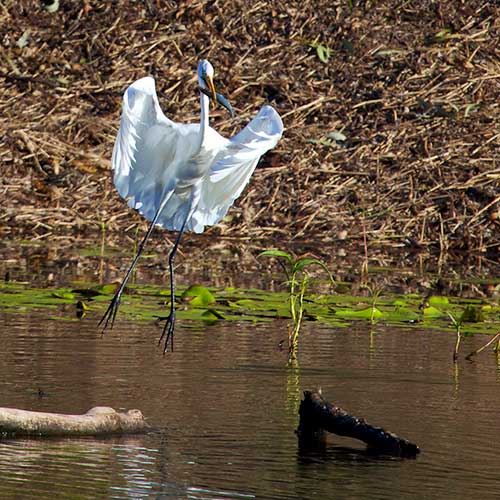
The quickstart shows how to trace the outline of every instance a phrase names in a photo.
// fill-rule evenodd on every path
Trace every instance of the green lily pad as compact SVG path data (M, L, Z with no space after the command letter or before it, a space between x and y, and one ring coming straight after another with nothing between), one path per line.
M401 299L397 299L393 301L393 305L396 307L404 307L408 305L407 301L405 301Z
M117 288L117 284L116 283L112 283L110 284L96 285L96 286L92 288L92 291L99 294L104 295L110 295L114 294Z
M363 309L359 310L349 310L345 309L336 311L336 315L337 315L343 318L364 319L373 320L380 319L385 314L377 308L373 307Z
M442 296L430 296L428 300L429 306L432 306L436 308L442 307L444 306L445 307L449 305L449 301L448 297Z
M384 311L384 319L387 319L389 321L401 322L405 323L416 322L420 320L421 316L418 312L409 308L405 307L398 307L391 311Z
M447 314L433 306L428 306L423 309L423 313L424 317L429 318L437 318L445 316Z
M420 309L424 297L417 294L392 295L388 292L375 297L368 295L357 296L350 293L352 287L338 288L338 282L333 294L320 283L323 294L305 294L303 322L313 321L336 328L346 328L354 321L372 321L381 319L388 323L407 325L423 321L426 328L450 332L455 332L447 317L449 312L454 318L460 318L463 333L497 333L500 320L500 306L493 299L486 305L483 298L429 297L429 308ZM267 322L279 319L290 320L289 298L285 291L271 292L253 288L245 289L232 288L212 290L199 286L186 288L179 284L175 302L181 303L185 299L189 307L177 307L178 320L185 322L186 327L203 329L203 325L210 324L220 321L236 321ZM63 320L76 321L75 315L93 314L97 321L109 304L110 296L116 289L116 284L100 285L84 282L75 282L72 288L44 289L32 287L28 282L0 282L0 309L11 312L28 312L34 309L46 309L48 317L58 321ZM117 321L124 317L138 321L153 321L167 316L170 292L159 286L148 284L144 285L131 283L123 295ZM302 261L304 266L317 263L308 257Z
M219 320L223 320L226 319L224 315L220 314L219 312L214 309L208 309L203 312L201 316L204 322L210 325L217 323Z
M57 290L52 292L52 297L68 300L73 300L75 299L75 295L73 292L65 290Z
M205 307L215 302L215 298L211 292L205 287L197 285L191 286L182 293L181 298L182 301L187 302L194 307Z

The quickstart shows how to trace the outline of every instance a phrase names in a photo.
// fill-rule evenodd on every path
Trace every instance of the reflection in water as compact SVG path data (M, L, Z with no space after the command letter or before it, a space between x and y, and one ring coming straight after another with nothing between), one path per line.
M337 330L309 322L301 334L298 366L286 366L286 353L276 348L287 326L280 322L258 325L223 323L196 331L180 328L176 353L161 356L153 341L158 333L153 326L121 321L110 334L100 337L91 314L80 322L78 330L71 324L46 320L45 311L14 315L1 313L3 349L0 364L1 405L36 410L81 413L96 405L141 409L155 430L146 435L97 439L12 439L0 441L0 498L129 498L133 499L176 498L216 499L225 498L292 499L405 498L497 498L500 457L490 436L500 413L500 377L496 357L483 355L480 363L451 363L454 336L449 334L355 324L349 329ZM360 443L330 435L322 448L299 449L295 433L298 406L303 390L321 387L326 398L375 425L383 426L419 444L423 453L414 461L369 456ZM470 339L480 345L484 338ZM46 394L39 398L38 387Z
M296 359L289 362L287 366L286 389L286 406L287 412L291 418L295 418L298 414L298 412L302 395L300 383L300 371L298 359Z
M351 292L355 295L360 293L360 262L364 257L364 250L355 244L341 260L331 253L331 248L310 240L287 242L223 238L204 233L200 235L186 234L183 240L183 249L176 266L176 272L185 284L198 284L214 287L257 288L276 291L284 289L282 271L277 264L259 262L255 257L265 248L285 248L298 256L306 254L321 258L328 266L338 281L351 282ZM2 240L0 246L0 276L17 281L25 281L40 287L80 281L106 283L122 280L121 272L133 256L130 234L122 235L122 242L105 233L103 227L99 244L95 234L87 244L82 239L77 247L72 240L29 242ZM439 279L439 292L445 295L468 297L491 296L498 270L498 263L484 255L465 254L451 258L444 268L436 256L409 253L405 254L399 248L394 255L387 255L388 247L378 256L375 248L370 248L370 286L389 292L426 294L429 290L429 283ZM168 282L168 271L165 258L166 232L153 233L148 249L148 256L143 258L136 271L137 282L161 285ZM132 237L138 245L141 231ZM324 272L318 269L318 276Z
M101 496L106 497L111 488L132 492L132 498L142 498L143 487L148 484L150 491L149 479L144 475L150 465L154 463L158 450L148 450L142 447L140 442L131 438L126 438L118 442L113 439L94 440L90 439L24 439L1 441L0 446L0 467L2 471L1 490L4 494L3 498L7 498L6 492L13 492L21 488L26 491L23 498L42 496L44 491L56 494L61 498L73 498L76 490L85 491L86 498ZM109 473L116 484L112 486Z

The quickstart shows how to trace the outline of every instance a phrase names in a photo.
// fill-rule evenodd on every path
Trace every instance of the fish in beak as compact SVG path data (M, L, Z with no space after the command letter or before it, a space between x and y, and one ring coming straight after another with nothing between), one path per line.
M218 103L226 109L227 109L233 118L235 116L235 112L228 100L222 95L216 92L213 84L212 80L207 78L205 81L209 89L200 88L198 89L214 101ZM208 83L210 80L211 84Z

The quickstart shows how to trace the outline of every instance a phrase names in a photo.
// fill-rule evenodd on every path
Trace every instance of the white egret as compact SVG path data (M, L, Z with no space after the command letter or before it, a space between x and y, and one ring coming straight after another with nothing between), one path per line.
M137 210L151 223L121 284L99 324L103 324L103 332L113 325L125 286L155 225L179 232L169 256L170 286L170 311L158 343L165 337L164 352L168 349L169 340L173 351L173 335L175 323L175 302L174 257L184 231L203 232L205 226L215 224L223 218L234 201L242 192L262 155L276 145L283 133L283 123L278 113L270 105L265 105L244 129L230 139L226 139L209 126L209 99L214 99L232 112L232 108L224 97L216 93L213 82L214 70L209 61L201 60L197 71L200 94L201 114L199 124L186 124L173 122L165 116L160 108L153 77L141 78L128 87L124 95L120 126L114 147L112 161L115 185L120 195L128 201L128 205Z

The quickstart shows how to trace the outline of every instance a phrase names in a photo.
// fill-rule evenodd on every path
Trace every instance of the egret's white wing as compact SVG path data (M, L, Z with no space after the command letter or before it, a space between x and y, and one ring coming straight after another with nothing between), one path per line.
M201 194L199 203L196 211L192 217L198 225L210 225L215 224L223 218L234 201L241 193L248 182L261 156L276 145L281 137L283 130L283 123L278 113L271 106L265 105L245 128L231 139L227 145L222 149L212 165L201 187Z
M129 206L136 209L148 219L152 220L162 201L168 196L172 196L177 180L177 171L183 160L195 152L197 144L193 138L200 126L174 123L165 116L160 108L155 89L154 78L146 77L133 83L125 92L120 127L113 151L112 164L114 171L114 181L119 194L128 201ZM179 207L184 201L187 209L189 208L189 200L175 200ZM159 219L159 224L168 226L167 221ZM177 210L181 219L181 210Z

